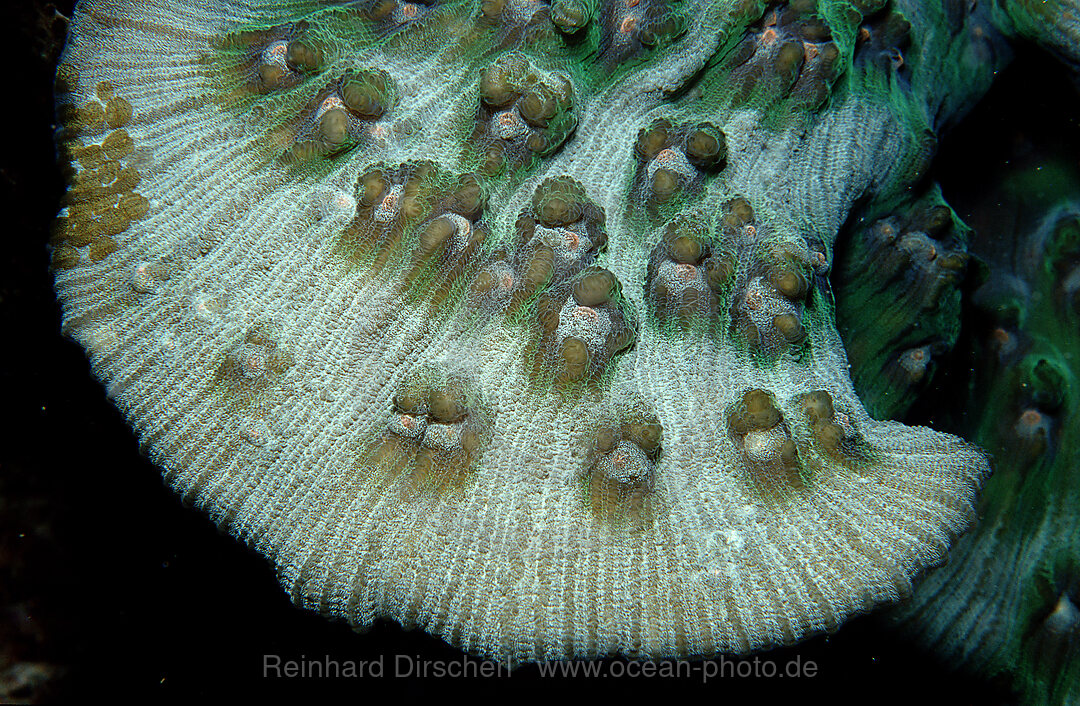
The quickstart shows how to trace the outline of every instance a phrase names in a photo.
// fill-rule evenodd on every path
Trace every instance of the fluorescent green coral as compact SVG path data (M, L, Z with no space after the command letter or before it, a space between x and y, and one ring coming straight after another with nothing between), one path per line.
M968 265L967 245L971 233L944 201L936 184L925 193L888 214L869 210L860 215L837 260L837 320L841 335L845 339L855 385L866 396L867 410L880 418L899 417L931 383L937 368L936 359L952 351L960 331L961 288Z

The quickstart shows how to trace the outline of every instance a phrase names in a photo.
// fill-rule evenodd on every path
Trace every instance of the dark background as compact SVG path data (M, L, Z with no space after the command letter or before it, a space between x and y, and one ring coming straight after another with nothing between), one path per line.
M432 659L460 659L460 652L429 636L382 622L364 634L292 607L265 559L218 532L202 514L187 508L162 483L159 471L139 454L135 434L106 399L79 346L61 336L45 244L62 188L53 145L52 75L63 41L71 2L55 5L38 1L4 5L4 110L10 122L0 138L0 244L0 390L4 419L0 419L0 700L51 701L89 697L271 700L288 696L359 700L390 691L398 698L442 695L448 687L463 687L473 693L522 692L539 688L536 667L524 667L507 679L458 681L385 679L375 684L352 680L262 679L263 654L358 661L385 655L389 672L396 653ZM817 662L818 677L798 680L730 679L720 681L608 679L559 684L584 697L703 696L718 701L762 696L962 704L1008 703L1012 699L1002 685L954 673L871 618L859 618L836 634L763 655L781 664L796 657ZM942 151L947 196L979 193L983 167L1003 166L1020 143L1029 145L1039 132L1038 115L1080 114L1075 92L1063 90L1064 75L1043 60L1024 55Z

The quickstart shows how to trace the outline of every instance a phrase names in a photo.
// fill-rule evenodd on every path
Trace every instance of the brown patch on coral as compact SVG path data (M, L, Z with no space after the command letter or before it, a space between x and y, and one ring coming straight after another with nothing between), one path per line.
M871 449L859 433L848 415L835 409L832 396L826 391L818 390L806 394L799 398L799 403L812 432L819 452L824 455L849 467L865 466L872 461Z
M69 189L60 202L68 212L54 220L52 239L54 269L71 269L82 261L80 249L88 246L88 260L93 263L100 262L120 247L114 237L126 231L134 221L144 218L149 210L149 200L134 191L141 179L136 169L127 163L135 148L134 141L124 127L130 120L134 112L129 102L115 94L115 87L109 81L101 81L96 88L97 97L107 101L105 106L94 100L85 103L66 124L65 131L68 137L61 145L60 153L65 162L62 168L68 179ZM74 135L96 135L105 130L106 126L113 128L98 142L85 143ZM64 80L65 85L74 75L68 75Z
M808 333L804 324L804 314L813 281L815 257L801 236L780 240L765 225L757 222L750 204L743 198L736 198L726 204L721 221L724 237L733 242L743 266L737 274L730 299L731 333L753 354L770 360L788 351L799 356L808 344Z
M746 473L749 484L758 492L770 498L777 499L804 488L803 466L794 439L774 396L765 390L752 389L745 392L728 410L728 427L732 440L739 452L740 462Z
M778 99L791 99L796 107L815 109L827 99L833 83L841 72L839 47L832 41L831 31L823 15L819 14L816 1L793 0L789 2L771 2L760 17L749 26L742 41L727 58L725 62L732 72L730 81L738 103L744 103L756 92Z
M735 258L721 243L713 242L708 222L699 214L683 214L668 223L663 232L661 240L653 249L650 256L645 285L649 304L656 320L662 325L671 325L682 333L699 323L711 325L718 313L722 297L730 287L730 280L735 268Z
M585 509L594 520L610 529L639 532L663 517L666 510L662 501L654 492L656 467L662 453L663 428L654 414L635 409L620 420L605 420L595 433L588 464L579 479Z
M597 19L601 26L597 60L612 68L659 46L665 45L680 36L686 29L687 19L676 3L669 0L632 0L600 3L597 9Z
M319 157L330 158L363 144L385 128L375 124L394 105L395 89L389 74L379 69L351 69L319 91L295 117L273 133L270 142L289 145L282 156L284 163L302 163Z
M469 149L479 156L479 171L486 176L492 176L506 169L512 170L528 164L536 157L547 156L559 148L576 128L577 120L573 111L574 91L570 80L561 73L540 71L523 54L512 52L501 56L482 72L480 82L480 99L473 132L468 141Z
M357 468L382 476L387 487L395 486L401 498L409 500L422 496L443 496L465 488L471 481L477 463L490 436L491 421L481 403L465 381L451 378L443 380L418 380L403 386L393 398L393 406L386 430L360 456Z
M639 131L635 149L637 165L633 189L637 199L632 200L631 206L638 200L644 202L646 213L655 220L667 211L666 207L679 201L680 196L699 192L707 175L723 166L727 151L725 134L717 127L707 122L676 125L665 119L657 119L650 126Z
M302 21L259 30L246 31L229 34L216 40L215 47L221 52L226 61L224 75L230 80L241 86L237 98L244 93L262 95L287 90L300 85L307 76L319 70L323 62L323 49L320 43L309 35L309 23Z
M267 323L259 323L252 326L239 341L229 348L222 360L218 363L210 388L213 393L224 397L227 404L236 409L249 406L261 399L264 394L276 386L281 376L293 363L291 353L280 344L278 331Z
M636 328L621 294L621 286L612 272L594 266L587 269L573 280L548 291L537 300L533 326L536 340L528 352L533 379L538 382L553 381L561 385L600 380L614 356L630 346L636 338Z
M339 246L344 256L358 264L369 264L376 272L396 261L404 266L399 286L402 293L424 298L433 309L440 307L457 295L462 278L471 276L482 262L476 255L490 232L483 219L487 195L475 174L453 174L430 162L420 161L391 166L382 164L374 166L357 179L357 215L342 233Z
M472 299L474 304L512 317L541 292L560 288L581 271L595 262L597 256L606 246L605 213L589 199L580 183L568 177L548 178L536 188L530 206L523 210L515 224L516 237L512 249L500 249L472 283Z

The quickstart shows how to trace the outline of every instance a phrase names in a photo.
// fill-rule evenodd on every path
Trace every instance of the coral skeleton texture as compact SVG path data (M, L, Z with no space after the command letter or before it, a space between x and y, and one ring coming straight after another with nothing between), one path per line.
M1006 56L1000 9L967 3L860 0L699 2L554 0L300 2L267 3L100 0L79 5L57 79L60 143L71 182L52 242L65 333L78 340L170 485L227 530L268 557L295 603L361 627L382 616L423 628L473 653L518 661L612 654L647 657L743 652L793 642L902 596L968 526L988 462L977 448L952 435L871 418L856 395L835 323L829 278L836 236L857 203L897 203L927 170L936 137L982 95Z

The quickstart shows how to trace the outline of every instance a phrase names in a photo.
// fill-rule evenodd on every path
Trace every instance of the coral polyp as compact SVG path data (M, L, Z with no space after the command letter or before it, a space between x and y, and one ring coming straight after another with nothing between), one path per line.
M566 2L191 3L162 0L127 5L102 0L79 6L58 76L59 139L72 185L57 223L53 256L66 333L80 341L170 485L221 526L268 557L295 603L360 628L382 617L425 629L475 654L519 661L617 654L654 657L743 652L791 643L903 596L967 526L989 463L980 449L952 435L873 418L855 393L835 321L829 275L837 233L857 204L897 209L932 157L936 134L981 96L1008 53L988 9L949 2ZM901 264L921 257L925 298L948 299L952 250L962 251L964 228L927 196L929 225L883 215L873 231ZM895 365L896 380L919 382L934 348L913 344ZM966 78L952 81L959 55Z

